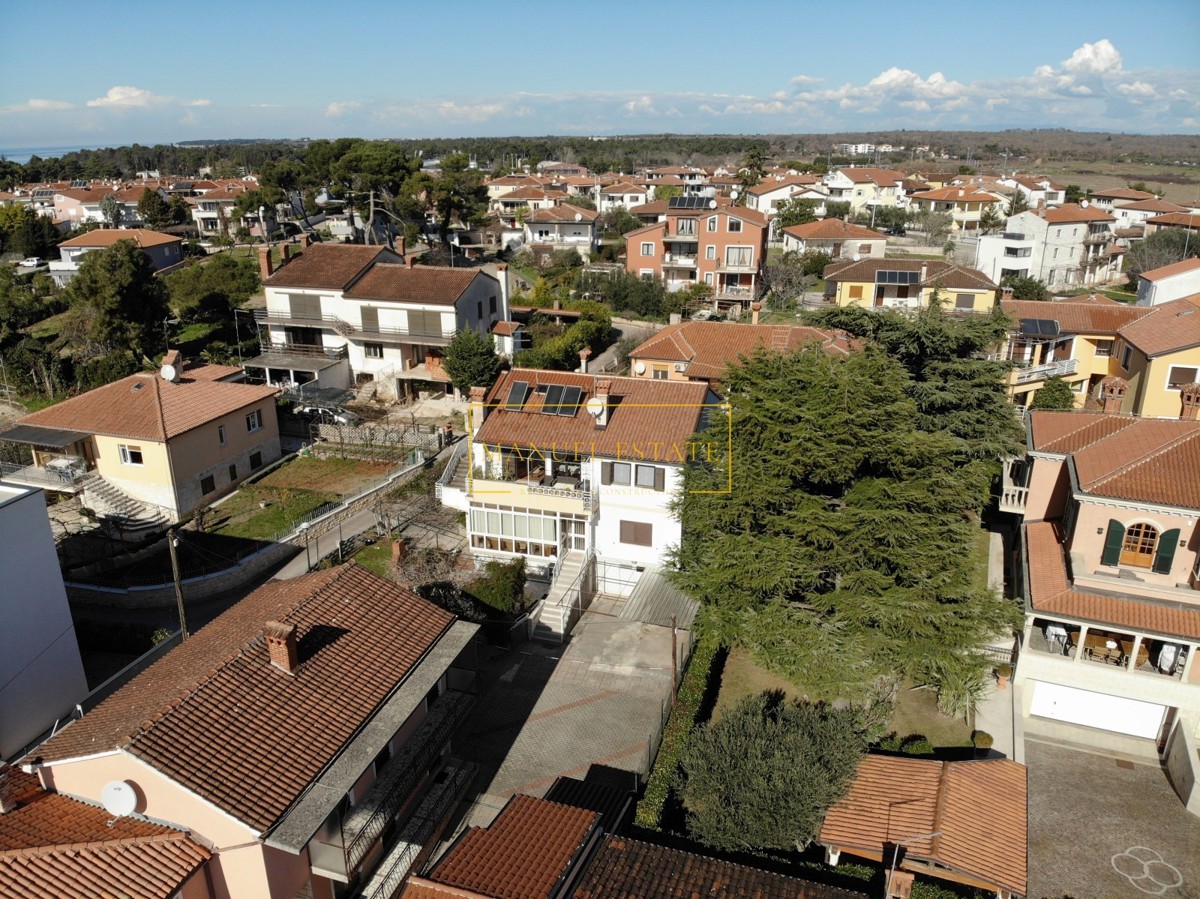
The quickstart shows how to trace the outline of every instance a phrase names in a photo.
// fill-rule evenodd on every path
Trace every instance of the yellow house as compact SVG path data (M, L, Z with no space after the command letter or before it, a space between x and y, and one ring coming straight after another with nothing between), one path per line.
M1012 362L1014 366L1007 376L1008 395L1018 407L1028 407L1033 398L1050 377L1059 377L1066 381L1076 393L1076 406L1082 408L1089 396L1094 396L1103 378L1123 373L1114 354L1118 330L1147 315L1146 308L1124 305L1099 294L1074 300L1049 302L1004 299L1000 305L1015 324L999 357Z
M996 305L998 286L979 270L938 260L872 258L855 261L833 263L825 268L823 275L826 281L825 299L840 306L860 306L866 308L888 308L915 309L928 307L936 295L949 311L987 313Z
M184 516L235 488L245 477L281 457L275 402L276 388L239 383L242 372L237 367L206 365L187 367L176 350L166 354L161 372L135 374L21 418L0 439L31 446L34 464L5 474L9 480L83 495L85 505L135 521L164 523Z
M1129 383L1120 410L1151 418L1168 418L1195 417L1197 409L1185 409L1183 389L1200 381L1200 294L1151 307L1143 317L1120 329L1116 348L1118 368L1116 373Z

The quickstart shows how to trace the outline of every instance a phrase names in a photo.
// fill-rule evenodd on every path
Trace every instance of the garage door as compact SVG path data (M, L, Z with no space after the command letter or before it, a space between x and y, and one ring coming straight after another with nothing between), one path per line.
M1167 706L1054 684L1036 682L1030 710L1033 715L1149 739L1157 738Z

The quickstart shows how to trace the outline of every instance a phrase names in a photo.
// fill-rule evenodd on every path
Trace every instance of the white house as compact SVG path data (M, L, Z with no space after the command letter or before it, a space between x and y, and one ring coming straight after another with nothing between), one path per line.
M1151 199L1143 200L1115 205L1111 211L1116 220L1114 228L1141 228L1148 219L1158 216L1176 213L1188 213L1187 208L1156 197Z
M601 212L564 203L559 206L534 210L524 215L522 223L524 244L531 247L547 247L551 249L574 249L586 261L596 245L598 234L597 225Z
M1018 192L1023 195L1029 208L1062 204L1066 200L1064 187L1048 178L1042 176L1013 174L1012 176L998 179L998 184Z
M411 258L381 246L315 244L288 258L274 271L264 250L260 257L267 308L255 311L255 319L263 331L263 354L243 364L251 379L274 385L314 383L322 387L345 387L374 380L385 390L400 393L417 384L431 384L444 391L448 384L439 367L426 367L426 357L438 354L459 330L468 328L486 336L495 322L509 320L506 266L497 266L495 275L482 269L414 265Z
M67 717L88 691L79 650L41 489L0 482L0 570L3 574L3 626L0 630L0 760L18 755L42 733L52 728L60 717Z
M1153 306L1194 294L1200 293L1200 258L1195 257L1141 273L1139 277L1137 303L1141 306Z
M975 266L997 282L1007 274L1022 274L1040 280L1053 289L1102 284L1114 280L1121 273L1122 249L1116 246L1112 228L1114 216L1084 201L1078 204L1068 204L1039 211L1030 210L1008 217L1004 234L981 236L978 240Z
M49 262L50 275L60 286L64 285L77 274L83 256L92 251L108 248L123 240L133 241L149 259L155 273L168 270L182 263L182 238L140 228L126 229L114 229L100 228L61 242L58 247L62 260Z
M728 448L700 446L693 441L716 397L705 384L516 368L502 375L490 391L473 390L469 419L471 435L451 462L439 491L443 503L468 513L467 525L471 551L482 556L509 557L522 556L539 562L572 554L644 566L661 567L669 547L680 543L682 526L670 511L670 503L681 486L684 468L690 462L724 459Z
M871 167L850 167L839 169L826 175L823 180L831 201L850 202L852 212L875 206L904 207L907 203L903 187L906 176L898 171Z
M647 202L650 195L649 189L644 186L622 181L599 190L598 196L597 209L601 214L618 208L629 209Z

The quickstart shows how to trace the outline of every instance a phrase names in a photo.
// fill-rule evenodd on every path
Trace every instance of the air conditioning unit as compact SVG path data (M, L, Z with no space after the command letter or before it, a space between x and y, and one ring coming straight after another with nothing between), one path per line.
M677 372L683 372L686 367L684 363L676 363L673 369Z

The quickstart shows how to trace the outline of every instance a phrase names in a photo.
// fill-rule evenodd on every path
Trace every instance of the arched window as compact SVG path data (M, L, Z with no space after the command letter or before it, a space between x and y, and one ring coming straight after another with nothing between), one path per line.
M1120 564L1125 565L1147 568L1152 566L1159 535L1158 529L1152 525L1144 523L1137 523L1129 526L1125 533L1121 551Z

